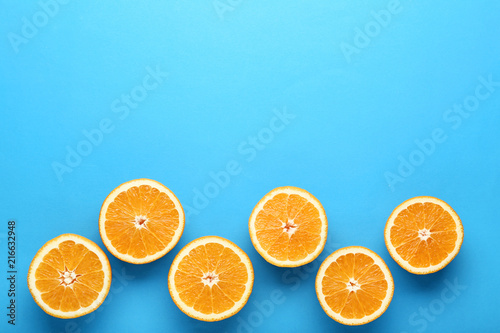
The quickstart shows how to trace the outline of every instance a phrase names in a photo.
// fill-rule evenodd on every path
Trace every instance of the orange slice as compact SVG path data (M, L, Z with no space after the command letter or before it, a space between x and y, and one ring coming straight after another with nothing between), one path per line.
M170 251L178 242L183 232L185 221L184 211L178 199L167 187L156 181L148 179L136 179L120 185L109 194L102 205L99 220L99 230L104 244L111 253L119 259L130 263L141 264L151 262L160 258Z
M180 310L192 318L204 321L217 321L230 317L239 311L246 303L252 291L254 277L253 268L249 258L238 246L226 239L215 236L205 236L197 239L186 245L175 258L171 266L168 277L168 284L171 297Z
M322 251L326 242L327 234L327 220L325 212L319 200L305 190L295 187L288 186L274 189L263 197L257 204L253 210L249 220L249 231L253 245L265 260L274 265L282 267L297 267L313 261Z
M428 274L440 270L450 263L459 252L463 239L464 233L462 224L460 219L453 209L445 202L437 198L426 196L420 196L408 200L399 205L391 214L386 224L385 231L385 242L388 250L394 260L404 269L415 274Z
M28 274L28 287L36 303L48 314L60 318L74 318L82 316L95 310L101 305L108 293L111 282L111 270L109 262L104 252L93 242L83 237L72 234L64 234L47 242L37 253L31 263Z
M385 262L374 252L366 248L358 246L353 246L340 249L327 257L320 267L316 279L316 293L322 307L328 316L340 323L347 325L361 325L375 320L385 312L391 302L394 290L394 284L392 276Z

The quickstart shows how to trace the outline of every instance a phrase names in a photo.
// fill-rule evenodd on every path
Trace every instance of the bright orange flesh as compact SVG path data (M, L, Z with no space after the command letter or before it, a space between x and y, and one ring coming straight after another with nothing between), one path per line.
M249 278L247 268L238 255L231 249L215 242L198 246L191 250L188 255L182 258L175 273L174 278L175 289L179 294L180 299L188 306L193 308L196 311L205 314L218 314L230 309L242 298L245 291L245 285Z
M400 212L394 221L394 225L390 228L390 242L402 259L408 262L409 265L418 268L424 268L433 265L437 265L444 261L455 248L458 235L455 222L451 215L439 205L429 202L411 204Z
M138 259L144 258L149 255L153 255L163 250L166 246L172 242L175 232L179 227L179 212L176 208L171 198L165 193L149 185L141 185L139 186L134 186L125 191L119 193L116 197L109 205L105 215L105 232L112 246L121 254L125 254Z
M331 309L346 319L359 319L371 315L381 307L388 290L388 284L380 267L376 264L372 258L365 254L361 253L350 253L341 256L328 267L322 282L322 289L326 302ZM349 290L348 285L353 286L356 290Z
M68 312L76 311L81 308L91 305L98 297L103 288L104 278L103 266L97 255L82 244L77 244L73 241L65 241L45 255L35 272L36 286L44 303L53 309ZM65 272L74 272L74 276L65 281L64 276Z
M262 248L270 256L280 261L288 260L293 261L297 261L305 258L316 250L321 241L321 236L322 222L320 218L320 213L314 205L305 198L297 194L280 193L267 201L262 210L258 212L255 221L256 238Z

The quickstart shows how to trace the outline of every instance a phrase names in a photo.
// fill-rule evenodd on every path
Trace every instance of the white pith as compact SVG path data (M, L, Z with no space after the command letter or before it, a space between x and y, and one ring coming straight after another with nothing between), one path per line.
M224 319L233 315L239 311L247 301L251 293L254 279L253 267L246 253L243 251L233 243L223 238L216 236L206 236L193 241L182 248L175 258L171 266L168 277L168 285L171 296L178 307L185 313L194 318L205 321L215 321ZM232 308L218 314L206 314L199 312L188 306L182 301L174 285L174 276L182 259L194 248L212 242L218 243L233 250L237 254L248 269L248 280L245 286L245 291L241 299L234 304ZM204 280L204 284L212 286L218 282L218 277L211 282ZM204 277L214 272L205 272Z
M388 250L394 260L401 266L408 271L415 274L426 274L438 271L448 265L458 253L462 244L464 235L463 231L463 227L460 219L456 212L445 201L432 197L415 197L404 202L395 209L391 214L385 228L384 234ZM412 266L400 256L390 242L390 230L394 225L394 221L400 212L408 208L408 206L418 203L425 203L428 202L433 203L440 206L451 215L456 224L457 238L454 250L448 254L448 257L439 264L426 267L417 268ZM427 241L428 237L432 237L432 233L428 230L424 228L419 231L418 237L423 241ZM427 230L428 235L422 236L419 234L425 230Z
M64 234L47 242L37 253L30 266L28 274L28 283L29 289L37 304L41 306L44 311L53 316L64 318L75 318L91 312L98 308L102 303L107 295L111 284L111 270L109 262L105 254L96 244L85 238L74 234ZM93 303L86 307L82 307L76 311L66 312L50 308L41 298L41 292L37 289L36 284L35 272L45 256L53 249L58 248L59 244L69 240L73 241L78 244L82 244L97 255L103 266L102 268L104 275L103 287L97 298ZM73 272L65 271L61 273L62 282L70 281L66 287L67 288L72 288L73 286L72 280L78 276Z
M290 236L292 235L297 231L298 227L299 226L294 223L294 219L288 219L287 223L283 222L282 223L283 232L287 233L289 237Z
M148 220L147 216L143 215L139 215L134 218L135 227L138 229L145 228L147 225Z
M67 268L64 272L60 272L61 277L60 275L61 284L64 286L69 286L73 284L77 280L77 276L75 272L73 271L68 271Z
M177 243L182 235L185 223L185 215L181 204L173 192L162 184L156 181L148 179L136 179L120 185L110 193L103 203L100 213L99 220L99 227L102 240L108 250L116 257L121 260L132 263L137 264L149 263L160 258L170 251ZM105 217L109 204L114 201L117 195L133 187L142 185L148 185L159 190L159 191L167 194L174 204L175 207L179 214L179 225L170 243L161 251L151 255L148 255L142 258L136 258L128 254L118 252L109 239L106 234L105 225L106 218ZM131 222L139 229L148 227L147 226L147 216L142 215L137 215ZM141 217L146 220L143 224L138 224Z
M350 278L349 282L346 285L348 290L354 292L360 289L361 289L361 287L359 283L354 278Z
M203 277L201 279L205 286L206 285L207 285L211 287L219 281L218 275L214 272L206 272L208 273L204 273Z
M431 238L431 233L429 229L423 228L418 231L418 236L422 241L426 241L430 236Z
M372 321L379 317L387 308L391 302L394 290L394 282L391 274L385 262L374 252L366 248L358 246L352 246L337 250L325 259L318 271L315 283L318 299L326 314L335 320L346 325L361 325ZM361 253L370 256L380 268L384 274L388 287L386 295L379 309L372 314L359 319L347 319L332 310L326 302L322 289L322 281L325 275L325 273L330 264L335 261L341 256L348 254L349 253ZM352 277L351 280L356 286L349 287L350 283L346 283L346 288L350 291L355 292L362 288Z
M326 215L323 207L317 198L316 198L308 192L302 189L290 186L287 186L274 189L264 196L257 204L253 210L249 220L249 230L252 241L257 251L269 262L274 265L284 267L297 267L308 263L315 259L322 251L326 242L328 225ZM255 220L258 214L263 208L266 203L275 196L282 193L285 193L289 195L293 194L301 196L311 203L312 203L319 213L319 217L322 222L322 225L320 235L320 242L312 253L309 253L305 258L296 261L288 260L279 260L269 255L266 250L265 251L257 240L255 225ZM287 233L290 236L294 234L299 227L291 228L287 231L285 229L286 223L282 221L283 232ZM288 219L288 223L293 223L293 225L297 226L292 219Z

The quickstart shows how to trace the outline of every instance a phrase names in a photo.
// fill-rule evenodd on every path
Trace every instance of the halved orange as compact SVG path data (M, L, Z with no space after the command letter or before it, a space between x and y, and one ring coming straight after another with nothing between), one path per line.
M282 267L297 267L313 261L322 251L326 242L328 225L326 215L322 205L314 196L305 190L295 187L288 186L276 188L264 196L257 204L253 210L249 220L249 232L253 245L265 260L274 265Z
M99 230L104 244L111 253L119 259L130 263L139 264L149 263L160 258L170 251L178 242L184 229L185 217L183 209L179 201L172 191L162 184L156 181L148 179L136 179L120 185L109 194L102 205L99 220Z
M391 302L394 290L394 284L392 276L385 262L374 252L366 248L358 246L350 246L338 250L331 254L320 266L316 279L316 293L322 307L328 316L340 323L347 325L361 325L375 320L385 312Z
M94 242L75 234L63 234L47 242L36 254L30 265L28 275L28 287L36 303L48 314L60 318L76 318L92 312L101 305L108 293L111 282L111 270L109 262L105 254Z
M394 260L404 269L415 274L428 274L440 270L450 263L458 253L462 244L464 233L462 224L458 215L445 201L429 196L419 196L408 200L399 205L391 214L386 224L385 231L385 242L388 250Z
M246 253L229 240L215 236L205 236L192 241L181 250L175 258L171 266L168 277L168 285L172 299L182 312L193 318L204 321L217 321L230 317L239 311L246 303L251 293L254 279L253 267Z

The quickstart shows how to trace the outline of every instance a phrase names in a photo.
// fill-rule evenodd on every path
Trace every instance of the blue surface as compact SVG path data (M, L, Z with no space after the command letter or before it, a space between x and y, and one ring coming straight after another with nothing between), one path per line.
M2 0L0 15L0 104L1 120L0 167L2 178L0 197L0 255L6 256L7 220L17 221L17 326L7 325L7 279L2 277L0 285L1 317L0 332L197 332L445 332L498 331L500 298L498 253L500 181L499 165L500 85L484 81L500 82L500 4L495 1L440 3L404 1L348 1L284 2L219 0L200 2L182 1L108 4L71 1L48 9L54 15L48 16L36 1L15 2ZM108 254L115 276L106 302L95 313L71 321L49 317L34 302L26 286L27 267L37 250L48 240L63 233L76 233L91 239L104 248L98 232L98 213L105 196L119 184L141 176L158 180L174 191L188 213L186 228L178 245L163 258L147 265L128 265ZM218 323L205 323L187 317L173 303L166 288L169 265L182 246L203 235L218 235L234 241L250 256L255 270L254 290L247 305L236 316ZM287 184L309 189L323 203L329 220L327 248L314 263L298 269L277 268L264 261L252 247L246 222L255 204L269 190ZM395 295L385 315L363 327L346 327L330 319L321 308L315 294L314 281L320 262L336 248L358 244L376 251L387 263L395 279ZM417 195L432 195L447 201L462 218L466 234L460 254L445 270L426 276L415 276L403 270L391 259L384 245L383 229L390 212L403 201ZM195 195L212 182L211 173L219 173L232 160L239 164L225 188L207 186L213 197L203 201ZM291 114L285 123L273 119L277 113ZM0 260L2 275L6 276L6 258ZM94 144L88 142L84 132L93 133ZM461 114L453 106L467 103ZM156 71L156 81L147 76ZM134 96L127 106L127 94Z

